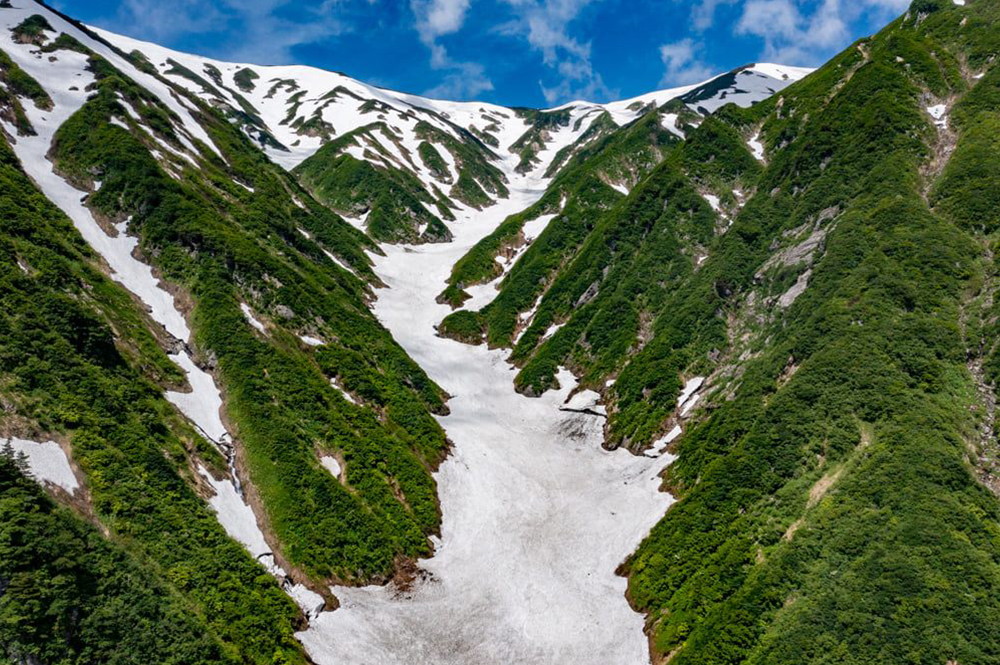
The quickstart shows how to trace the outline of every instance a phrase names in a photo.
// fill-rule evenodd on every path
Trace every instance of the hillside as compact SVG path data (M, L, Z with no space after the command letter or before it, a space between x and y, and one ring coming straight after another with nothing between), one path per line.
M728 106L700 125L623 199L593 218L590 228L550 224L499 283L489 304L454 314L444 324L446 333L513 349L519 389L533 395L557 385L559 367L570 367L607 408L606 445L656 452L667 446L679 456L665 482L680 500L623 567L633 605L648 613L652 650L676 663L787 662L994 662L997 640L980 629L996 618L997 528L994 415L994 276L996 145L990 132L997 109L997 3L916 2L908 13L871 39L862 40L806 79L747 111Z
M994 409L999 376L996 245L1000 220L1000 1L920 0L875 36L858 41L816 71L759 62L702 82L603 105L582 101L542 110L427 99L307 67L225 63L88 28L34 0L0 10L0 437L0 662L339 663L956 663L1000 663L1000 513Z

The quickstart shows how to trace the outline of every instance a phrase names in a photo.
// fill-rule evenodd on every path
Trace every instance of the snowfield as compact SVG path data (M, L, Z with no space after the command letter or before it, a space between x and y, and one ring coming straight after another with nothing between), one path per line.
M452 396L450 415L439 419L455 447L436 475L443 512L442 532L435 557L419 562L427 575L406 592L393 587L334 588L342 608L319 615L299 637L319 665L521 664L554 663L637 665L649 662L642 615L633 612L625 600L626 580L613 572L672 503L671 496L659 491L659 474L673 458L636 457L624 451L608 452L602 448L604 418L560 410L576 382L566 370L560 374L561 389L532 400L513 391L514 368L505 361L509 352L466 345L436 336L435 327L451 310L434 302L456 260L509 214L522 210L543 194L543 181L512 178L512 199L483 212L467 211L452 226L455 242L411 247L383 246L387 256L378 259L376 271L389 288L381 290L374 311L411 356Z

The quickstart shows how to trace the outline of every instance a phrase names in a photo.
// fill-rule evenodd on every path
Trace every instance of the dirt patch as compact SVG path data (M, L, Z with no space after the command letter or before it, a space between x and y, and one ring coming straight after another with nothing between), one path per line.
M814 484L809 493L809 499L807 503L807 509L811 508L818 504L828 491L836 482L842 474L842 469L837 470L824 476Z

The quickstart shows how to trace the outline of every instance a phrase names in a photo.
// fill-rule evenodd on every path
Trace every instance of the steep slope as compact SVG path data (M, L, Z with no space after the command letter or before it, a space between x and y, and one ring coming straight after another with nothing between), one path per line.
M99 562L118 557L160 586L151 607L167 641L187 629L191 661L302 662L290 631L306 624L281 589L296 598L312 623L298 635L318 663L645 662L646 646L613 567L628 577L628 601L644 614L654 663L998 662L998 452L994 430L997 312L1000 5L994 0L917 0L906 15L813 73L770 65L747 66L702 84L605 105L577 102L547 111L448 103L372 88L336 73L215 62L84 29L41 7L0 9L0 120L14 147L2 154L4 246L0 436L33 456L32 469L53 493L111 535L71 574L84 585ZM12 506L52 512L11 470ZM383 582L401 572L387 587L335 586L344 609L318 613L328 586ZM79 518L63 514L45 528L82 540ZM12 603L28 584L6 609L17 627L36 623ZM55 640L20 641L10 658Z
M134 357L164 421L117 406L124 427L135 417L144 425L127 436L89 433L89 409L105 406L99 403L71 407L78 400L64 390L91 390L84 375L60 379L64 392L32 397L31 372L4 376L10 400L4 424L23 418L27 434L53 433L67 442L94 499L94 515L115 534L139 539L138 527L123 516L123 505L138 507L143 528L172 522L153 518L157 510L184 511L211 521L217 533L190 545L156 544L174 559L178 584L204 563L203 547L232 547L194 491L207 495L229 533L259 557L274 558L273 570L325 592L324 580L352 582L387 579L399 559L428 553L440 519L432 471L444 456L447 441L430 412L444 412L443 395L379 325L367 308L374 277L366 251L377 251L369 239L317 203L285 173L270 163L222 115L154 74L144 72L86 31L40 5L0 10L0 46L6 57L4 91L22 126L3 120L25 172L71 219L76 230L99 255L104 271L141 301L150 318L113 320L114 340L135 334L142 343ZM206 441L228 457L233 483L200 476L196 456L158 490L144 490L142 501L116 495L131 488L128 479L150 476L123 463L108 441L134 442L135 464L148 464L186 440L217 474L227 463ZM240 631L239 657L264 663L276 652L256 653L261 634L272 630L286 640L295 610L274 587L278 601L226 600L214 619L221 622L251 601L261 607L245 618L274 628L243 629L237 619L224 632ZM29 367L43 356L33 346L12 359ZM192 582L188 591L205 604L222 602ZM17 37L25 22L44 25L30 42ZM287 589L313 610L317 599L289 582ZM124 379L117 375L106 378L108 391L125 391ZM14 210L27 195L22 187L10 191ZM188 424L163 400L164 395L188 419ZM247 561L252 578L264 570ZM186 494L201 512L176 498ZM179 528L176 537L198 537ZM239 493L241 479L250 507Z
M112 662L152 662L185 664L238 663L206 629L204 617L190 611L184 601L122 550L107 542L96 530L65 509L58 508L36 483L23 476L14 462L0 454L0 577L4 582L4 594L0 606L0 641L7 662L50 662L73 663Z
M998 190L995 132L999 4L917 0L907 14L873 38L860 41L810 77L750 110L724 109L694 131L645 179L570 246L543 244L548 228L515 266L485 310L452 315L465 331L497 345L513 345L522 391L536 393L554 385L558 366L571 366L604 398L609 446L676 450L680 460L667 473L667 483L680 499L625 566L631 601L648 614L653 657L674 663L795 662L995 662L1000 649L990 627L997 617L998 554L993 404L995 202ZM547 272L518 281L520 264L547 265Z
M454 220L456 204L482 208L507 197L507 175L502 172L502 160L511 151L521 156L515 172L526 174L542 165L555 169L596 135L606 119L611 128L624 125L682 95L689 95L691 109L711 109L731 100L748 106L799 79L809 70L767 64L751 65L702 84L656 92L604 105L577 101L552 110L511 109L477 102L455 103L375 88L341 74L302 66L274 67L228 63L182 53L105 32L96 31L144 69L154 71L225 114L236 123L278 163L297 170L304 185L322 201L369 232L375 239L391 242L439 242L448 240L447 222ZM554 164L547 153L563 151Z
M162 350L163 336L126 292L101 274L99 261L65 216L31 184L5 138L0 134L0 249L3 267L0 283L0 398L3 404L0 441L27 454L36 477L54 484L58 495L113 534L114 544L100 544L95 530L68 513L57 512L7 466L2 465L3 544L2 649L5 658L85 663L166 651L181 662L306 662L291 634L301 623L299 611L265 572L224 530L203 499L210 491L199 475L225 477L227 461L180 417L164 398L163 387L181 388L185 376ZM36 441L54 440L44 458ZM62 450L71 450L78 481ZM134 633L129 620L150 629Z

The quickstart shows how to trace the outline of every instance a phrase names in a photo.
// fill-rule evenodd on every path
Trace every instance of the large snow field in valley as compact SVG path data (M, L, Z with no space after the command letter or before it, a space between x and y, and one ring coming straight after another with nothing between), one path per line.
M659 474L671 458L636 457L624 451L608 452L601 447L603 418L558 410L575 384L570 372L560 374L561 389L534 400L514 392L515 369L505 361L510 351L463 344L436 336L435 327L451 310L435 302L455 262L509 214L524 209L542 195L543 182L514 177L510 199L484 211L469 211L451 225L455 242L408 247L386 246L375 268L388 287L379 292L375 312L406 350L451 397L450 415L439 419L455 447L436 475L444 518L435 556L419 563L430 576L405 593L393 587L334 588L342 608L319 615L299 637L319 665L520 664L556 663L633 665L649 663L642 616L632 610L625 599L626 581L614 572L671 504L671 496L659 491Z

